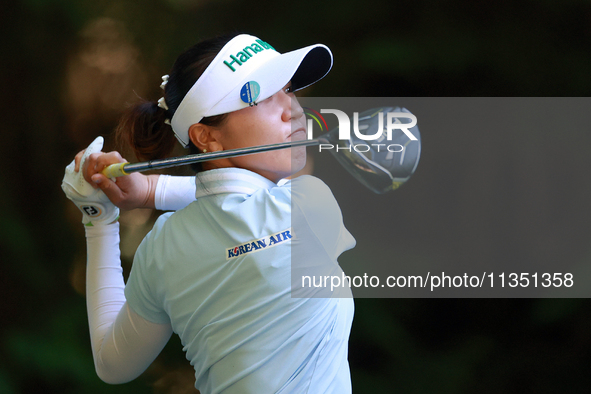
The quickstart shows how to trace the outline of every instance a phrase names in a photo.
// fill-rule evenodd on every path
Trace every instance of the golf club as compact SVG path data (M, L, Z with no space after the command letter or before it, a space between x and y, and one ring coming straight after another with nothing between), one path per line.
M265 145L214 152L196 154L164 159L160 159L132 164L128 162L112 164L103 169L102 174L109 178L113 178L130 174L136 172L141 172L156 169L166 168L226 158L241 156L258 153L301 146L311 146L320 144L318 139L306 140Z
M381 194L396 189L406 182L415 171L419 162L421 149L421 140L418 127L414 126L410 130L417 140L411 140L399 129L392 130L392 135L387 144L368 144L354 134L347 140L340 140L338 127L315 139L266 145L215 152L203 153L137 163L116 163L105 168L102 173L109 178L113 178L139 172L155 169L159 169L264 152L301 146L330 145L333 149L329 150L341 165L359 181L375 193ZM375 135L378 130L384 124L378 120L381 114L391 112L409 112L398 107L382 107L368 110L361 113L358 118L358 129L362 134ZM377 140L381 142L386 138L382 137ZM402 122L397 118L398 124ZM391 146L397 149L391 150Z

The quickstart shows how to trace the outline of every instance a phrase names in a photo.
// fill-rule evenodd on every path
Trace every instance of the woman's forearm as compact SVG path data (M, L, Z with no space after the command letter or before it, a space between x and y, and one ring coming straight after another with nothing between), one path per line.
M125 297L119 246L119 222L105 226L86 227L87 245L87 308L92 349L96 372L103 381L113 384L124 383L134 379L146 369L160 352L172 334L171 324L155 324L144 319L127 306Z

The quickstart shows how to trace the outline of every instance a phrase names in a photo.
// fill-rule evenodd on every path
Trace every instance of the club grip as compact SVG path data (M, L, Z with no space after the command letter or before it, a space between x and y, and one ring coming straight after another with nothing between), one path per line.
M124 166L130 163L128 162L124 162L126 163L116 163L108 166L100 172L108 178L114 178L127 175L129 174L124 171Z

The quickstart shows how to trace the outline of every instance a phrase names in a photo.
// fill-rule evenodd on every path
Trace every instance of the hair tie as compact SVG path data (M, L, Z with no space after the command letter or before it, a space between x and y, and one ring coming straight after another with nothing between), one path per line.
M169 77L169 75L163 75L162 77L162 81L163 81L160 86L161 89L164 90L165 90L165 86L167 85Z
M164 97L161 97L158 101L158 107L162 108L163 109L168 110L168 106L167 105Z

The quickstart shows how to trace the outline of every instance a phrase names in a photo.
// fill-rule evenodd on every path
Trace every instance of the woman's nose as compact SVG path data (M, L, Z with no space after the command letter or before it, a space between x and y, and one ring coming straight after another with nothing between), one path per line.
M298 101L296 97L293 93L289 94L284 92L281 94L283 95L282 100L284 100L284 104L283 121L290 121L299 119L303 114L304 112Z

